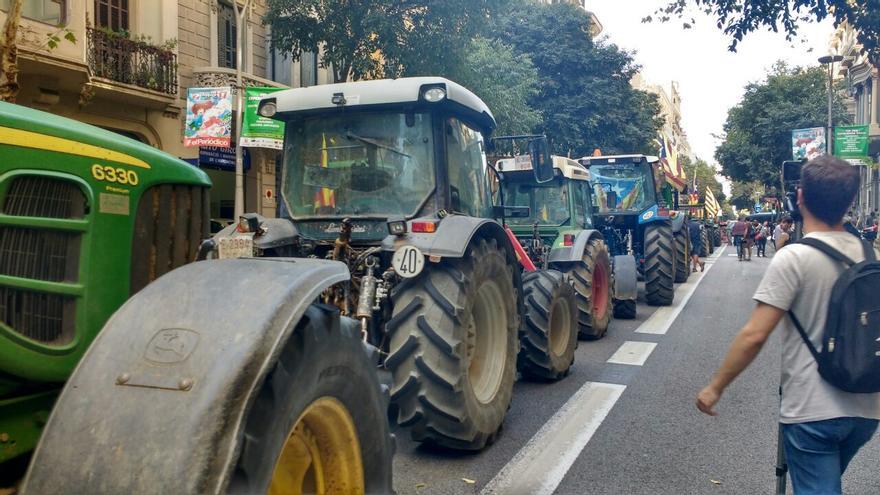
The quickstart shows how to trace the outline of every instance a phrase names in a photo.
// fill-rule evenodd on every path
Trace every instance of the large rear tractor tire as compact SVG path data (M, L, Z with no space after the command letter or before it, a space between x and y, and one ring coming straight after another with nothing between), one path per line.
M704 228L701 231L701 257L707 257L712 254L713 250L714 250L711 242L709 237L708 230Z
M689 241L689 236L686 228L682 227L679 231L674 234L675 246L677 261L675 268L675 283L686 283L691 273L691 255Z
M567 376L574 359L574 354L577 343L577 304L574 290L563 273L555 270L539 270L523 274L523 290L525 306L525 313L520 338L521 344L518 359L518 368L526 376L542 379L556 380Z
M713 244L716 248L721 247L722 243L720 230L717 227L712 229L712 238Z
M610 259L607 247L602 239L592 239L587 243L581 262L569 263L556 267L569 276L573 283L576 294L578 309L578 330L580 339L595 340L602 338L607 331L613 311L612 304L612 271Z
M667 306L672 304L674 296L674 277L676 265L676 255L674 245L674 240L671 225L667 222L655 222L648 225L645 230L644 242L645 262L645 297L648 304L656 306Z
M241 453L230 481L229 492L234 493L304 494L311 493L392 493L392 459L395 444L387 422L387 388L382 394L374 364L366 354L354 321L340 319L338 309L326 306L313 305L307 309L264 382L246 418Z
M421 274L398 285L392 293L393 315L385 326L390 333L389 354L384 363L393 375L392 401L397 407L399 425L410 428L413 440L460 450L480 450L493 441L501 426L511 400L516 373L519 321L513 262L493 239L478 239L471 244L465 257L428 265Z

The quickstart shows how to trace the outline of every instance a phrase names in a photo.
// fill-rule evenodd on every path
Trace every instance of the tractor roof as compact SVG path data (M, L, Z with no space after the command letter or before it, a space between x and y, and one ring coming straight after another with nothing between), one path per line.
M660 160L657 156L638 154L627 154L625 155L593 156L586 156L579 159L578 163L588 167L594 164L633 163L641 163L643 160L652 163L658 162Z
M367 108L383 106L414 106L426 109L435 106L445 106L467 114L480 125L491 130L495 128L495 119L488 107L482 100L469 90L454 82L440 77L409 77L411 78L388 79L340 83L290 89L271 94L263 99L276 98L277 112L281 115L316 113L338 108ZM440 87L445 90L446 97L436 102L427 102L423 96L428 89Z
M590 181L590 172L576 161L565 157L553 155L552 158L554 169L559 170L563 176L569 179L575 180ZM515 158L507 158L496 161L496 167L499 171L504 172L532 171L531 163L528 159L528 155L525 155L526 158L517 163Z

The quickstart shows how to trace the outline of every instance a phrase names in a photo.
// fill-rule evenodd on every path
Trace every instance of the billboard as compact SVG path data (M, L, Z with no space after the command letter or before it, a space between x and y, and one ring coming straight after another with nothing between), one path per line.
M838 126L834 128L834 156L844 159L864 159L868 157L869 153L869 125L854 125L852 126Z
M794 160L800 160L805 159L810 160L826 153L827 149L826 140L826 129L819 127L815 128L799 129L792 131L792 155Z
M184 129L184 145L189 147L198 146L227 147L231 146L232 128L232 91L230 87L218 87L216 88L189 88L187 94L186 121Z
M239 142L242 147L257 147L279 149L283 149L284 123L281 121L263 117L257 114L257 109L260 99L264 96L281 90L283 88L265 87L250 87L245 89L245 99L242 131Z

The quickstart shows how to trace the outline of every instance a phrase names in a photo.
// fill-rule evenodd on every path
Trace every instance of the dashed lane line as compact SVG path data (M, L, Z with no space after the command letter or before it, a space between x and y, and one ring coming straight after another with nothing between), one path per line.
M642 366L653 351L657 344L652 342L625 341L618 349L607 361L608 363L638 366Z
M593 382L586 382L497 474L481 491L481 495L499 494L522 495L551 495L561 482L583 449L609 413L625 389L624 385Z
M635 330L635 333L648 334L666 334L678 315L686 305L698 286L716 263L717 259L724 252L724 248L719 248L719 251L707 258L706 263L705 271L701 272L692 273L689 281L683 284L679 285L675 292L675 299L672 305L658 308L652 315Z

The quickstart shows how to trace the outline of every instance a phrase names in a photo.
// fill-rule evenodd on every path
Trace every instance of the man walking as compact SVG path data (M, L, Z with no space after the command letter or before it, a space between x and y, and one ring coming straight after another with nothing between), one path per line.
M704 247L702 244L701 229L700 223L694 218L690 217L687 227L688 228L690 247L690 251L692 259L692 271L696 273L698 266L701 272L704 271L705 266L705 262L701 261L700 256L706 254L702 252Z
M740 216L737 222L733 226L731 230L731 234L733 237L737 250L738 260L742 262L744 254L745 241L751 225L745 220L745 216Z
M782 328L782 363L780 420L784 447L795 495L841 495L841 476L856 453L874 435L880 418L880 394L858 394L845 392L824 380L819 374L816 361L789 318L785 318ZM801 244L793 244L775 254L754 296L757 304L749 320L736 336L723 363L710 382L697 396L697 408L712 417L716 414L714 407L729 384L753 361L776 326L790 309L802 324L813 345L820 349L832 288L844 267L815 248ZM858 190L859 178L857 170L844 161L825 155L803 166L798 201L807 237L822 240L857 263L865 258L862 243L845 230L842 223L845 212Z

